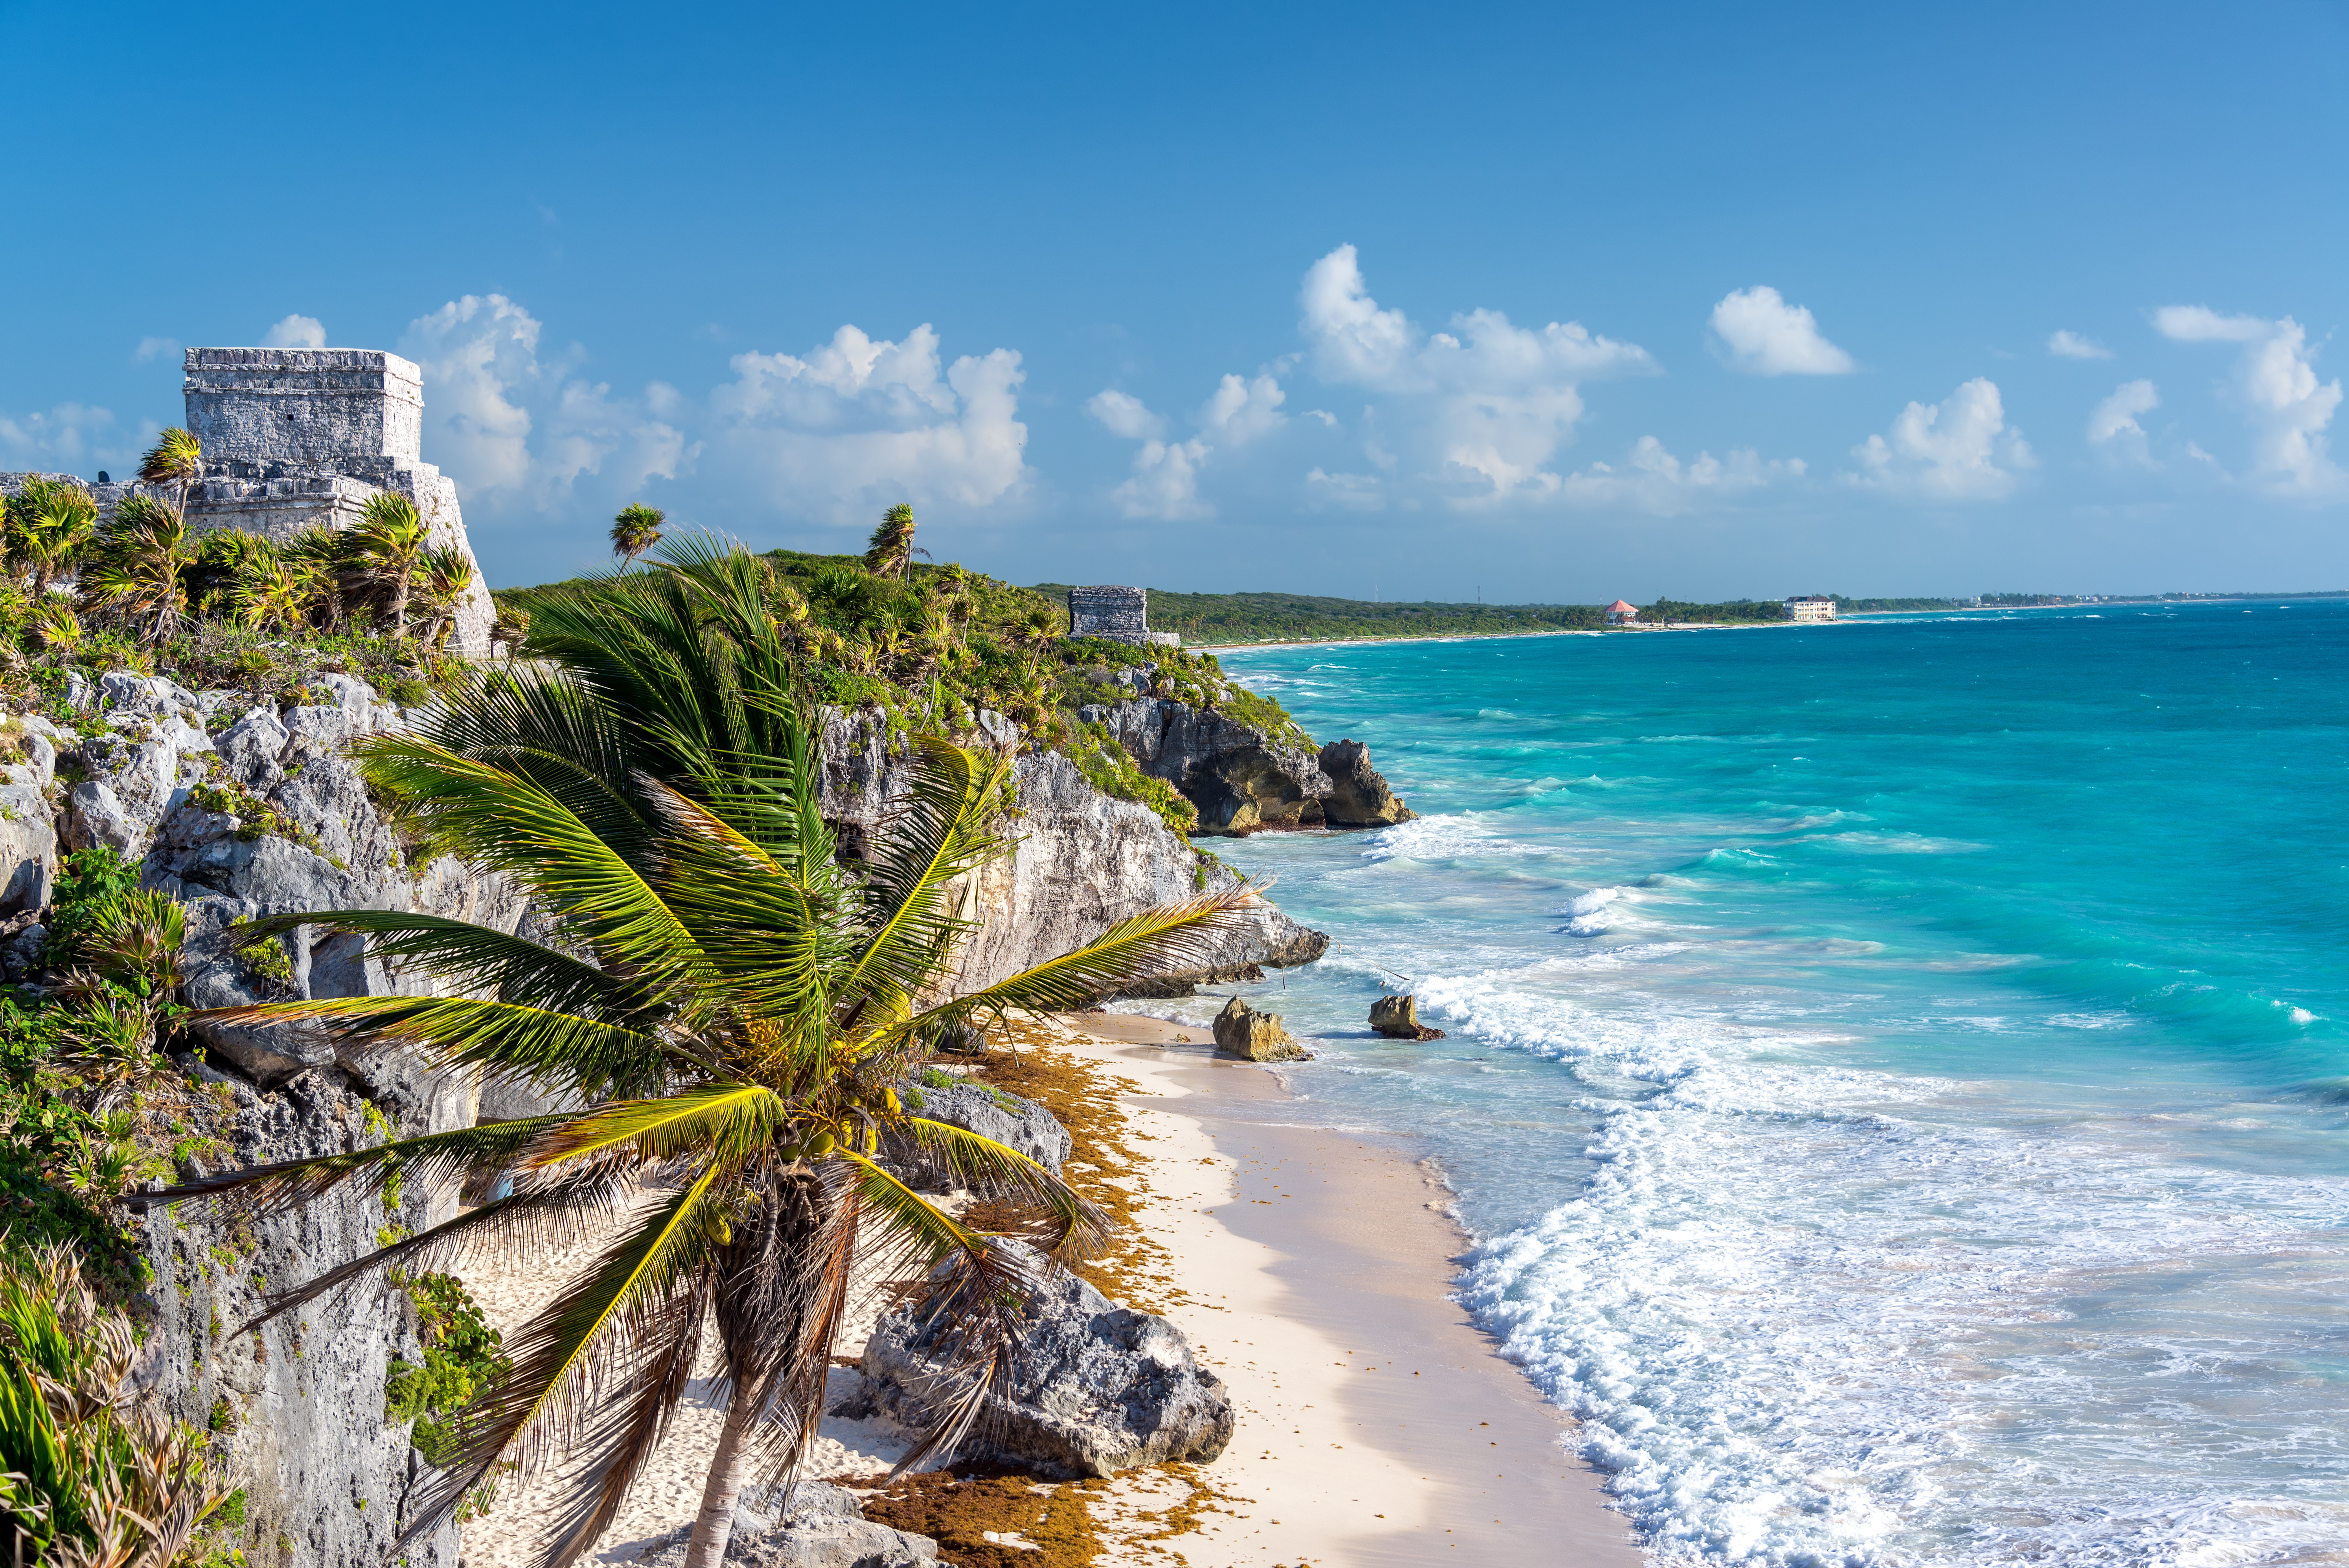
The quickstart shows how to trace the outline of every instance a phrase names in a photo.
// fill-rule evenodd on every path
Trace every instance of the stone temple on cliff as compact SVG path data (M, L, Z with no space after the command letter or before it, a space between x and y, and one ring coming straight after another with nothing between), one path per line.
M407 496L428 522L434 545L454 545L471 556L454 483L420 456L424 389L419 366L393 354L370 350L200 346L186 350L184 363L185 425L202 445L205 475L188 498L187 522L194 532L232 526L279 542L316 524L340 529L357 521L370 497L385 491ZM476 561L474 581L457 608L452 638L461 651L478 656L488 653L494 609ZM103 516L140 485L109 482L88 485ZM0 473L0 492L15 493L32 474Z
M1147 591L1140 587L1112 585L1073 587L1068 593L1071 637L1113 640L1139 646L1180 646L1179 634L1150 632L1147 624Z

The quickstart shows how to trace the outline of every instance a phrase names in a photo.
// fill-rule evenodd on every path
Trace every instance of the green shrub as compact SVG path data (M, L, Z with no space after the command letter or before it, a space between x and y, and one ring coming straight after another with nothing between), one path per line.
M45 961L51 968L79 961L87 936L103 924L123 896L138 887L139 867L109 846L97 845L71 852L55 889Z
M512 1369L511 1360L501 1353L501 1335L491 1326L460 1280L450 1274L426 1274L403 1282L417 1308L424 1349L421 1366L396 1358L391 1362L387 1387L387 1421L412 1421L411 1440L427 1462L439 1466L455 1454L464 1442L469 1407L502 1384Z

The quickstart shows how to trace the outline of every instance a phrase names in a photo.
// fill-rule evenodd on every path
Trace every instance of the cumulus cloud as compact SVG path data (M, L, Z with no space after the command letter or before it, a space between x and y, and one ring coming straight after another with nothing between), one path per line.
M1141 400L1123 391L1106 389L1091 398L1086 406L1089 412L1113 434L1126 439L1145 440L1157 438L1164 434L1164 419L1150 411Z
M2036 466L2022 433L2006 426L1999 388L1989 379L1977 377L1960 386L1940 404L1909 403L1887 435L1874 435L1852 451L1860 469L1846 477L1855 484L1928 500L1961 500L2002 499L2013 491L2016 471Z
M1395 461L1391 487L1456 504L1501 501L1520 494L1556 494L1561 477L1547 466L1586 411L1578 387L1587 381L1614 375L1655 373L1659 367L1644 348L1591 333L1578 323L1552 323L1537 330L1517 326L1500 312L1478 309L1453 316L1449 332L1426 333L1398 309L1381 308L1369 292L1353 245L1340 245L1309 268L1300 291L1301 328L1316 374L1327 384L1360 387L1381 397L1364 417L1366 450L1374 438Z
M1856 368L1852 356L1822 335L1811 310L1787 303L1775 288L1765 285L1731 292L1713 309L1712 328L1726 350L1732 368L1762 376L1846 374Z
M134 430L125 428L109 410L69 402L57 405L46 411L16 416L0 414L0 469L71 473L90 479L100 467L129 469L160 428L150 422Z
M1287 397L1274 375L1263 372L1249 380L1227 372L1200 413L1197 420L1202 429L1213 433L1232 446L1240 446L1278 431L1288 418L1279 411Z
M2142 465L2150 465L2147 435L2137 418L2157 407L2160 404L2155 384L2147 378L2122 383L2112 395L2099 402L2092 412L2086 428L2087 438L2093 446L2115 459Z
M1763 459L1754 449L1738 449L1717 459L1706 451L1686 464L1669 451L1659 438L1647 435L1635 443L1622 469L1599 461L1564 478L1559 490L1567 500L1588 505L1630 505L1654 515L1676 515L1701 509L1713 501L1804 476L1807 467L1801 459Z
M2059 329L2051 335L2047 342L2047 350L2053 356L2078 360L2103 360L2114 357L2113 351L2100 343L2067 329Z
M989 506L1021 493L1033 475L1023 459L1028 428L1017 418L1021 356L1002 348L944 365L935 327L923 323L899 342L874 339L853 325L840 326L831 341L802 355L748 353L731 358L735 379L712 392L709 449L715 459L760 485L775 503L846 521L861 520L874 503L946 501L971 507Z
M144 336L140 340L132 356L134 363L148 363L160 358L178 356L181 352L181 345L175 339L160 336Z
M326 346L326 331L318 319L295 314L290 314L268 329L262 339L262 346L317 349Z
M2229 389L2251 432L2251 452L2249 478L2261 489L2284 496L2330 496L2349 490L2349 478L2329 456L2326 430L2344 397L2340 379L2319 383L2305 331L2292 316L2272 320L2244 315L2222 315L2201 305L2164 307L2154 314L2157 329L2175 342L2230 343L2241 345Z
M574 375L584 352L541 353L542 325L519 303L495 294L463 296L409 324L398 351L419 364L426 385L426 456L455 479L464 501L484 500L493 511L518 505L546 512L566 504L587 475L603 480L600 500L629 497L652 477L675 478L691 456L683 434L660 413L676 414L677 395L656 382L640 399L614 396L610 387Z

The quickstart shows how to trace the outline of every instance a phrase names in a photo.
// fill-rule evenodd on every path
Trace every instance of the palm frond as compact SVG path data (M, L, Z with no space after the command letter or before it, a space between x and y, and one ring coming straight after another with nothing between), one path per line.
M789 1113L789 1102L762 1084L723 1083L689 1089L666 1098L616 1103L569 1118L523 1158L525 1168L543 1169L626 1148L646 1161L662 1161L688 1155L720 1161L745 1159L773 1143Z
M271 1163L201 1178L148 1195L145 1201L169 1205L194 1199L233 1198L238 1208L259 1213L280 1212L309 1202L345 1183L356 1181L363 1195L376 1196L395 1171L429 1187L471 1174L483 1174L505 1171L533 1140L572 1119L559 1114L501 1122L393 1140L367 1149Z
M640 1019L659 1013L659 998L577 957L496 929L437 916L388 910L339 910L290 913L240 923L233 930L241 944L308 926L336 934L366 934L368 953L470 993L488 992L499 1001L546 1010L572 1012L600 1020Z
M1244 885L1150 909L1116 923L1094 941L996 983L913 1016L900 1028L903 1035L926 1035L940 1025L963 1022L978 1015L998 1016L1009 1010L1060 1011L1089 1006L1103 994L1163 965L1205 964L1213 954L1213 935L1257 898L1258 889Z
M196 1012L190 1021L238 1026L316 1025L342 1038L410 1045L422 1047L443 1071L476 1065L499 1080L527 1084L536 1090L557 1088L589 1099L615 1094L640 1097L665 1088L673 1073L707 1071L709 1065L689 1055L684 1045L652 1032L553 1009L465 997L379 995L255 1004Z
M1112 1223L1109 1215L1040 1163L1009 1146L963 1128L918 1117L905 1119L920 1147L941 1156L966 1188L1000 1191L1048 1212L1060 1228L1047 1250L1057 1262L1069 1263L1096 1251L1106 1242Z

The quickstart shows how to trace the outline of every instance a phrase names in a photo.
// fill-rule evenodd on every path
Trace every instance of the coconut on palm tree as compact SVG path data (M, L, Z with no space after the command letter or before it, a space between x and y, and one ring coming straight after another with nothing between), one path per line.
M175 634L187 602L185 577L195 558L181 512L166 502L133 493L119 502L114 514L94 535L78 575L86 603L143 620L142 636L159 646Z
M367 501L359 522L349 531L347 545L368 579L387 592L387 611L396 637L405 639L408 634L408 615L415 583L428 550L429 527L410 500L396 493L379 492Z
M876 576L905 578L916 552L927 556L927 551L917 551L915 544L916 525L911 506L903 503L890 507L870 537L863 562L867 571Z
M362 743L362 768L435 842L512 880L553 918L557 946L420 913L360 909L274 918L245 928L255 936L306 924L367 935L372 950L458 995L316 1000L215 1011L219 1023L323 1029L362 1043L419 1046L450 1068L528 1085L574 1109L212 1178L174 1191L264 1208L298 1205L345 1184L377 1192L390 1176L509 1193L313 1281L272 1304L282 1312L376 1268L438 1268L474 1248L527 1258L571 1237L605 1233L604 1246L539 1315L507 1337L513 1372L467 1412L460 1446L407 1532L434 1526L502 1464L536 1470L560 1460L572 1483L547 1539L548 1568L574 1563L606 1530L691 1380L706 1326L716 1332L725 1416L689 1548L690 1568L719 1568L742 1486L792 1476L823 1413L825 1372L847 1308L851 1258L880 1254L919 1280L924 1311L947 1316L956 1391L908 1462L953 1445L1006 1370L1039 1256L963 1222L911 1190L876 1157L885 1134L907 1139L1048 1220L1047 1256L1065 1260L1093 1242L1103 1218L1048 1170L1000 1143L911 1112L898 1092L936 1039L1008 1009L1076 1006L1158 961L1195 959L1206 931L1251 895L1239 889L1132 915L1076 951L962 995L942 982L972 922L960 913L963 881L1007 848L993 821L1008 797L1009 759L919 737L907 761L908 796L851 871L821 812L815 728L800 704L794 645L771 603L771 574L745 551L694 541L665 552L664 569L533 603L532 666L492 676L424 717L414 731Z
M624 508L616 515L610 533L611 545L615 554L621 558L623 569L634 566L638 559L652 549L662 537L665 514L661 510L641 503L634 503Z

